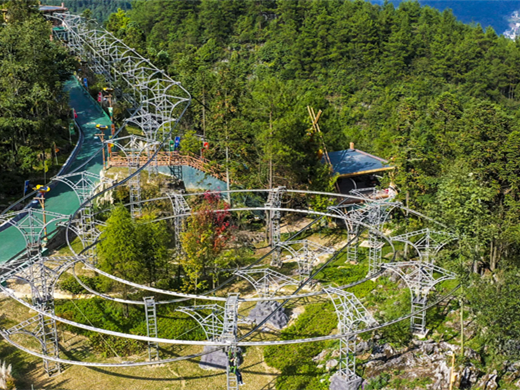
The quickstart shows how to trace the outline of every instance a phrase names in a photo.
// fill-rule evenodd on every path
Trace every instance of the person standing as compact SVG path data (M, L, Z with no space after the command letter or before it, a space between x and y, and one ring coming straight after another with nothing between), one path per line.
M230 372L236 375L237 381L240 386L244 385L245 384L242 379L242 376L239 369L238 368L238 360L236 354L233 354L230 349L228 356L229 358L229 368Z

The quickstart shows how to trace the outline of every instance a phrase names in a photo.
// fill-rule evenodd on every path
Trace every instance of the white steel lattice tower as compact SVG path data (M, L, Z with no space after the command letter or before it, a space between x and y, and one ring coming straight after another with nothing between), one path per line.
M455 235L445 232L433 231L427 228L398 236L390 237L394 241L403 242L414 248L419 256L419 261L408 261L395 263L385 264L385 268L390 269L399 274L407 284L411 293L411 312L415 313L411 318L411 329L414 334L421 336L425 336L427 332L426 325L426 311L428 296L429 292L439 283L445 280L456 279L455 274L442 268L432 264L434 257L442 247L455 238Z
M147 336L157 338L158 336L157 322L156 305L154 297L145 297L144 300L145 311L147 331ZM154 342L148 341L148 353L150 361L159 361L159 347L158 343Z
M297 240L293 241L287 241L283 243L284 248L288 249L288 245L298 244L302 246L295 252L294 257L298 264L299 270L299 274L302 280L305 280L309 278L312 272L314 265L319 261L319 257L325 255L332 254L336 251L332 248L326 247L309 240Z
M2 274L0 278L0 284L12 279L19 279L27 283L31 286L32 305L43 312L4 331L9 337L16 334L30 335L36 338L40 343L43 355L55 358L59 358L58 334L55 320L46 316L45 314L54 315L54 288L59 276L80 259L73 257L58 257L48 258L37 255L29 260L17 261L1 266ZM49 376L59 373L61 369L61 364L44 358L44 369Z
M358 262L359 233L361 229L359 224L357 223L363 220L364 216L363 212L357 208L359 206L350 206L344 205L344 200L340 204L327 207L328 211L337 214L342 218L347 230L347 242L349 243L347 247L347 262L356 263ZM351 207L351 210L350 210L346 207Z
M336 288L330 287L324 289L333 303L338 319L338 327L340 334L346 335L340 339L340 345L339 368L337 373L332 377L331 382L336 381L342 383L335 388L341 388L345 390L355 390L360 386L362 379L357 375L355 370L356 364L355 358L356 346L356 335L350 334L360 329L360 325L370 326L376 324L374 319L354 294Z
M274 249L271 264L275 266L281 266L281 249L279 245L281 241L281 235L280 226L281 214L280 210L282 203L282 197L286 190L286 187L278 187L269 191L267 203L265 205L266 208L271 208L271 210L267 210L267 226L269 243L272 249Z
M187 218L186 214L190 213L191 209L187 202L182 194L178 193L168 194L172 205L174 220L175 247L178 252L182 252L181 234L184 230L185 224Z
M86 171L73 173L56 177L52 180L65 183L73 190L78 198L79 203L83 205L79 213L79 220L75 227L74 231L80 238L85 248L89 248L83 253L93 259L95 256L93 245L101 233L97 226L93 213L93 203L88 201L91 196L100 183L100 176Z
M224 321L224 328L220 340L228 344L228 354L234 356L236 359L237 353L237 348L236 344L237 332L239 297L239 294L232 294L234 293L228 295L225 306ZM238 390L238 383L236 375L231 372L231 368L228 361L226 369L227 385L227 390Z
M229 294L224 307L217 305L201 305L189 307L181 307L176 310L188 314L197 321L204 331L209 341L217 340L226 344L227 351L230 356L237 357L237 349L236 342L238 318L239 294ZM238 385L236 375L230 371L229 361L227 361L226 367L227 389L238 390Z

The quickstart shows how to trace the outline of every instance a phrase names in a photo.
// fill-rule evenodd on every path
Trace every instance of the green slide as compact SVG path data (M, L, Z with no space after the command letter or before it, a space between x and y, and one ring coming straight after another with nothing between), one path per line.
M78 116L76 120L84 135L84 140L75 158L71 161L69 166L63 174L84 171L99 174L102 168L102 156L99 152L101 145L100 140L94 135L100 131L96 128L97 124L106 125L110 128L111 123L110 119L101 108L87 93L77 80L73 78L66 83L65 89L70 95L70 106L74 108ZM63 214L69 216L76 211L80 203L74 191L64 183L59 182L46 194L45 211ZM25 249L25 241L21 232L15 227L0 227L0 263L4 263ZM55 229L55 222L47 227L49 232ZM40 208L37 201L33 201L34 208ZM23 217L18 223L24 224ZM49 215L47 221L52 220Z

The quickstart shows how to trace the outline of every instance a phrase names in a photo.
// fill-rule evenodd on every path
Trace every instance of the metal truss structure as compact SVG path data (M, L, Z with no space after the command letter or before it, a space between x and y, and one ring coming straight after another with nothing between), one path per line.
M366 216L363 220L370 226L368 239L369 247L369 265L368 274L369 276L374 275L381 270L382 252L382 248L385 244L380 239L377 233L383 229L383 226L388 219L392 210L393 210L396 205L395 203L375 201L367 204Z
M267 202L265 206L272 209L267 212L267 227L269 244L273 250L274 248L271 265L276 266L281 266L281 258L280 260L281 250L278 245L281 241L281 233L280 226L281 214L279 210L282 204L282 197L286 191L286 187L278 187L269 192Z
M47 228L49 227L68 220L70 216L62 214L43 210L39 208L29 207L29 208L14 212L4 215L0 215L0 226L6 226L13 227L19 231L25 242L25 249L24 253L26 257L31 258L40 254L44 245L46 238Z
M299 268L300 279L305 280L309 278L313 268L321 256L333 254L335 249L323 246L312 241L308 240L298 240L292 241L284 242L284 249L289 245L301 245L300 249L297 250L293 256L297 263Z
M142 137L134 135L112 139L104 141L104 144L109 145L119 150L125 156L128 169L128 175L130 179L128 182L129 193L131 206L131 213L133 217L137 217L141 215L141 190L140 175L138 171L141 166L151 161L153 166L154 156L160 145L160 142L152 141Z
M101 180L100 176L86 171L82 171L55 177L54 181L64 183L72 189L77 197L80 205L84 206L80 208L79 219L75 225L75 233L82 241L84 248L88 248L84 254L94 259L94 244L101 233L98 228L99 222L96 222L93 211L93 205L90 199L96 190L101 184Z
M237 347L237 328L239 320L238 310L239 304L239 294L230 293L227 298L224 307L217 305L203 305L188 307L183 307L176 309L179 311L189 315L201 326L209 341L217 340L225 345L229 356L237 357L238 348ZM226 381L228 390L238 390L238 384L236 376L231 370L228 359L226 367Z
M188 103L191 99L189 93L177 82L168 77L164 71L158 69L148 60L110 33L97 25L94 21L84 19L80 16L68 13L48 15L64 29L55 34L56 39L61 40L70 48L73 53L85 60L94 73L103 75L108 83L113 87L117 97L127 102L130 106L131 117L126 121L139 127L145 134L147 139L155 141L164 135L169 133L184 111L182 106Z
M341 339L345 339L359 333L370 331L407 319L418 314L417 310L387 323L368 327L339 334L316 336L306 338L290 340L245 340L236 338L236 332L237 326L233 318L238 318L238 303L282 300L286 302L309 297L319 296L328 293L323 290L305 293L297 292L284 296L241 298L237 295L227 298L220 296L187 294L181 292L164 290L150 286L142 285L122 279L100 270L88 262L86 257L73 260L82 262L86 268L117 282L142 290L176 297L171 301L156 302L155 304L171 303L189 299L226 303L226 307L218 306L217 317L221 319L221 326L218 331L214 331L207 341L199 341L180 339L170 339L131 334L98 328L59 317L19 298L4 285L0 283L0 290L10 298L35 311L46 318L83 329L113 336L155 343L186 345L214 346L226 348L233 353L236 347L247 346L281 345ZM46 360L62 363L90 366L122 367L139 366L181 360L189 357L180 357L172 359L164 359L159 361L108 363L73 361L45 354L35 352L19 344L4 330L0 329L0 332L8 342L25 351ZM336 214L310 210L306 208L298 209L281 208L279 212L292 212L315 216L319 218L342 218ZM144 305L143 301L130 301L103 295L89 289L90 292L106 299L129 304L137 304ZM272 211L272 208L262 207L231 207L228 211L232 212L244 210ZM395 251L391 238L382 231L375 231L379 236L381 240L385 240L390 249ZM166 196L141 202L162 202L172 198ZM258 192L267 190L233 190L232 192ZM371 228L366 222L359 222L361 228L366 229ZM248 334L254 334L263 324L258 324ZM329 266L333 258L325 262L324 267ZM434 268L433 275L436 277L439 270ZM234 386L233 377L230 378L230 387ZM407 268L403 268L403 273L410 273ZM438 301L428 305L425 309L438 303ZM344 195L324 194L328 196L342 196ZM294 189L287 192L301 193ZM21 272L21 268L17 270L13 269L14 273ZM449 292L443 299L453 294ZM201 194L183 196L202 196ZM430 264L425 262L412 262L415 263ZM341 291L348 287L342 286ZM212 322L210 317L206 322ZM162 220L169 219L161 216ZM70 248L75 253L74 248Z
M340 216L343 220L347 229L347 241L350 243L347 248L347 261L353 263L358 263L358 254L359 240L358 238L360 230L360 225L356 222L363 221L364 213L355 206L350 206L340 204L336 206L329 206L327 210ZM351 210L347 210L349 206Z
M427 262L419 261L405 261L407 262L388 263L383 265L384 268L396 272L405 282L410 289L411 297L411 313L415 313L411 317L411 329L413 333L419 336L425 336L427 332L426 327L426 311L428 296L429 292L439 283L446 280L451 280L456 278L455 274L440 267Z
M359 241L357 238L362 230L360 222L366 223L369 227L368 231L369 265L368 275L374 275L380 270L382 258L382 248L384 244L376 233L380 231L387 220L391 212L399 204L391 202L392 197L374 188L359 190L352 190L351 193L359 198L363 202L361 204L351 205L342 205L332 206L328 208L331 212L336 213L344 218L348 233L348 240L353 243L347 248L347 261L354 263L358 263L358 253Z
M233 356L236 362L238 349L236 344L237 342L237 333L239 298L239 294L233 293L228 295L225 306L223 326L223 332L220 340L228 345L228 355ZM238 390L239 385L237 379L236 374L231 372L230 362L228 360L226 368L227 390Z
M32 306L40 311L37 315L10 328L5 331L8 336L12 336L16 334L25 334L36 338L41 346L42 354L49 357L59 358L59 344L56 319L48 316L49 314L54 315L54 290L56 282L62 273L77 262L79 258L71 257L55 257L49 258L38 255L26 261L15 262L1 267L0 283L4 284L11 279L17 279L29 284L31 288ZM44 359L44 370L50 376L61 372L61 366L60 362Z
M391 237L392 241L403 242L412 246L416 251L421 261L432 262L435 255L447 244L456 238L455 234L443 231L437 231L427 228L420 230L411 232L396 236Z
M411 313L418 313L411 317L411 329L413 333L423 337L427 333L426 324L426 312L424 309L427 305L428 295L435 285L445 280L455 279L456 275L442 268L432 264L435 255L448 243L456 238L454 234L425 228L424 229L403 234L398 236L391 237L392 241L402 242L415 248L420 261L409 261L387 264L385 264L385 268L389 269L400 275L407 284L411 293ZM438 278L433 277L438 274Z
M254 279L263 296L252 298L240 298L239 294L229 294L226 298L221 296L199 295L164 290L127 281L97 269L87 257L47 258L32 256L28 261L10 263L11 269L5 269L0 282L19 277L31 285L33 299L31 303L19 298L1 282L0 288L8 297L37 312L37 316L8 330L0 330L6 341L44 360L48 374L59 372L61 363L96 366L119 367L140 366L184 359L191 356L159 360L158 343L185 345L216 346L227 349L228 354L236 356L238 346L277 345L340 339L342 358L340 370L343 376L355 375L355 360L351 355L356 332L360 332L360 325L373 326L372 320L355 297L339 289L331 289L303 294L297 293L284 297L271 297L274 273L268 275L265 282ZM139 215L142 206L146 202L141 199L139 173L144 166L152 168L157 153L172 136L172 129L178 122L189 104L191 97L183 87L118 39L92 22L75 15L66 13L48 16L63 28L54 32L56 38L63 41L93 72L104 76L109 86L114 89L116 99L126 101L131 115L124 123L136 125L143 131L144 137L131 136L106 140L105 144L116 145L127 158L129 177L123 180L130 186L130 207L134 216ZM177 297L174 301L156 302L151 297L138 302L100 295L106 299L132 304L144 304L147 328L147 336L118 332L87 325L56 316L54 312L54 285L61 274L78 261L104 277L143 290ZM326 293L333 299L339 321L340 335L327 335L302 339L249 341L237 338L239 318L238 310L240 302L256 302L277 299L299 299L303 297L321 295ZM62 359L59 355L56 321L103 334L149 342L149 361L112 363L85 362ZM87 244L84 248L95 246L99 239L91 206L97 194L80 195L82 183L75 188L81 201L78 220L48 212L51 222L46 222L35 215L42 210L29 209L3 216L1 222L10 223L24 235L30 254L39 253L42 235L47 224L69 219L67 229L79 235ZM341 216L309 210L282 209L282 198L287 188L270 189L265 207L248 208L255 211L264 210L267 215L267 229L273 253L272 265L280 265L281 243L280 221L282 212L302 212L322 217L341 218L346 223L361 229L368 229L381 242L386 241L393 250L392 241L383 233L381 218L355 220L354 214ZM207 337L206 341L158 338L156 305L186 299L197 299L214 302L225 302L224 307L217 304L187 307L178 309L194 318L202 327ZM179 239L184 219L191 210L183 195L169 195L173 208L172 217L175 221L176 246L180 244ZM363 194L349 196L292 190L293 193L342 197L341 199L364 203L362 215L369 215L373 203L383 203L378 195L370 196ZM42 344L42 353L35 353L17 343L9 337L18 333L34 335ZM238 386L236 378L227 365L227 388L236 390ZM289 282L276 276L276 284ZM258 192L266 190L243 190L243 192ZM380 263L374 261L374 269ZM70 243L71 252L76 253Z
M129 107L130 117L125 120L125 124L132 124L140 128L145 135L146 147L135 149L135 136L130 136L130 141L124 146L131 154L126 154L130 179L128 183L132 205L140 205L140 179L137 171L145 164L151 172L155 172L157 168L151 156L155 156L164 143L171 138L172 130L184 113L191 100L191 96L178 82L173 80L163 71L157 68L149 61L106 30L98 26L95 22L70 13L58 13L47 16L64 29L55 29L55 38L64 42L74 54L80 57L95 74L103 75L108 85L114 89L115 98L125 101ZM134 217L140 214L139 207L131 206L131 213ZM123 139L106 140L104 144L113 144ZM147 158L141 159L140 152L147 150Z
M372 326L377 323L372 316L354 294L337 288L329 287L324 289L333 303L338 320L338 325L339 333L346 336L340 338L339 361L339 366L337 374L343 383L342 388L349 389L357 389L362 380L356 373L355 368L356 362L355 358L356 346L356 336L351 334L354 331L358 330L362 324L367 327Z
M286 286L300 284L296 280L280 273L269 268L252 268L235 271L235 275L243 278L249 282L253 286L260 297L272 297L281 289Z
M178 252L182 252L181 232L183 232L187 216L191 210L183 195L179 193L172 193L168 194L172 207L174 218L174 229L175 247Z
M144 297L145 314L146 318L147 335L148 337L157 338L158 336L157 322L156 305L154 297ZM157 342L148 341L148 351L149 361L159 361L159 346Z
M200 325L204 332L207 340L212 341L218 340L223 333L224 327L224 308L216 303L211 305L199 305L195 306L179 307L177 311L185 313L191 317Z

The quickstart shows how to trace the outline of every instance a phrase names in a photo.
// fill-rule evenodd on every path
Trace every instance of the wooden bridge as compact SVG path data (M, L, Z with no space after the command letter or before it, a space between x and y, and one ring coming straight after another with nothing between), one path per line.
M149 164L160 166L188 166L197 169L222 181L226 181L225 175L221 166L212 162L205 158L189 153L169 152L159 151L155 159ZM111 152L108 159L107 164L108 167L128 167L128 157L120 154L117 152ZM140 155L135 157L134 161L138 162L138 166L144 165L151 157L151 153L142 152Z

